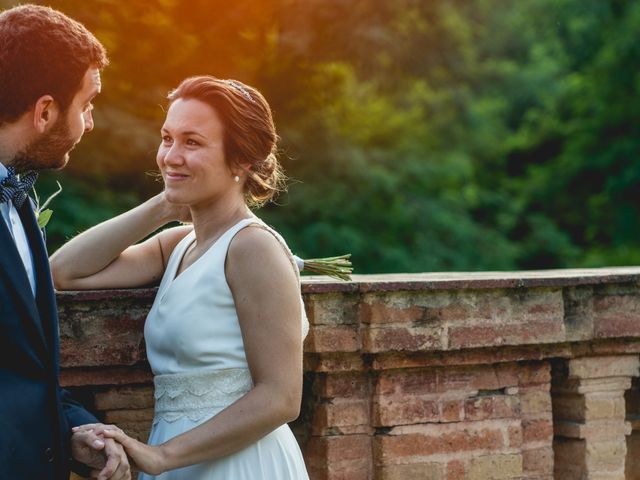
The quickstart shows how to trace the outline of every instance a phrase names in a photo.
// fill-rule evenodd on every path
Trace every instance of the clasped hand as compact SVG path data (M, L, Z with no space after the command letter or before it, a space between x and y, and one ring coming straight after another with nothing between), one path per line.
M104 436L98 433L94 427L101 424L87 424L79 427L74 427L71 442L71 449L72 457L77 461L91 468L91 478L96 478L99 480L132 480L129 462L123 446L113 439Z
M158 475L167 470L165 463L165 457L162 453L162 447L158 446L151 446L141 442L125 434L121 429L114 425L94 424L88 424L73 428L74 436L91 436L104 439L105 445L113 443L125 451L139 470L152 475ZM99 480L106 479L118 479L122 477L98 476Z

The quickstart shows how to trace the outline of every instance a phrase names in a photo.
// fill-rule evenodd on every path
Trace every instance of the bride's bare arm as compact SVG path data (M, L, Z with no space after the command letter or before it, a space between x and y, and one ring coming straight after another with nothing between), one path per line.
M180 213L180 209L167 204L162 193L129 211L93 227L70 240L51 256L50 263L54 284L59 290L117 288L127 288L147 285L157 282L163 274L167 259L173 248L193 227L178 227L166 230L137 245L135 243L170 221L175 220Z
M195 428L176 437L157 447L145 445L128 437L117 428L108 426L105 434L121 442L138 467L147 473L155 474L231 454L258 440L281 425L298 417L302 391L302 355L301 308L299 284L291 264L282 248L271 234L259 228L245 228L238 233L230 245L227 260L226 275L233 294L242 331L246 355L254 384L251 391L214 417Z

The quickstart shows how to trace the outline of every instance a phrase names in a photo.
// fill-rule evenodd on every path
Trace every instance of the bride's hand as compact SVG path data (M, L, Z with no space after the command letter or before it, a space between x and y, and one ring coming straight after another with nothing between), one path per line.
M165 213L164 214L168 221L177 221L183 223L192 223L190 208L188 206L180 204L175 204L168 201L165 196L165 192L164 191L157 195L158 201L160 202Z
M121 444L130 458L138 469L150 475L159 475L167 470L165 463L166 459L159 446L151 446L141 442L125 434L121 429L114 425L93 424L93 432L97 435L101 435L107 438L111 438Z

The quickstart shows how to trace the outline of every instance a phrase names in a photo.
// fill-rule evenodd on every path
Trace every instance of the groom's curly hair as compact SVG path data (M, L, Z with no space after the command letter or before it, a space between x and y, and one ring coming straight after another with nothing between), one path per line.
M49 7L28 4L12 8L0 13L0 124L13 122L32 107L39 97L51 94L63 113L69 107L75 95L81 88L84 75L89 67L101 69L107 65L108 61L105 48L82 24Z

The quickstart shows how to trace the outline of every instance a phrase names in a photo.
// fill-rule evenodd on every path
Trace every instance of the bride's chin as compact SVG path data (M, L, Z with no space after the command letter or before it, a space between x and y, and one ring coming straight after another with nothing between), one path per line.
M174 192L166 191L165 189L165 198L169 204L176 205L176 206L180 205L184 205L185 203L183 200L182 202L179 195L178 195Z

